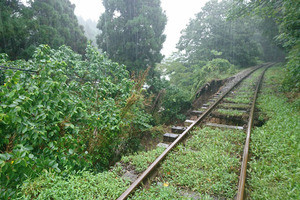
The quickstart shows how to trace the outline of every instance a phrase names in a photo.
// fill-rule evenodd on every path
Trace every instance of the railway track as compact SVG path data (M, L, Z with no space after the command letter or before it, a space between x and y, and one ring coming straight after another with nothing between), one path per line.
M138 186L146 181L159 165L165 168L159 171L164 171L169 175L165 176L160 174L161 179L168 183L166 180L170 180L169 182L179 182L181 181L171 176L176 176L176 172L172 173L170 169L162 164L162 162L169 153L173 151L178 144L182 142L187 143L187 148L189 148L189 153L195 151L196 155L199 150L192 141L189 134L196 128L206 131L210 131L211 129L222 130L234 130L230 134L234 133L241 141L229 148L240 149L235 151L241 151L241 143L245 144L243 153L235 153L240 163L231 166L230 174L238 174L237 169L240 173L238 184L234 181L229 181L232 188L233 187L238 185L238 189L236 198L240 200L244 198L244 191L246 175L246 170L249 151L249 146L251 130L254 122L254 117L255 103L262 78L266 69L273 64L269 63L262 66L258 66L250 70L242 76L238 76L234 81L224 87L217 93L205 104L200 108L191 112L191 119L185 121L185 126L178 126L172 127L172 133L166 133L164 136L164 141L168 144L163 144L166 148L164 151L128 188L118 199L119 200L125 199L136 190ZM180 151L176 150L173 157L180 156ZM202 167L196 166L200 169L201 173L206 171ZM207 178L208 183L212 181L210 178ZM213 136L212 139L210 142L214 142ZM226 187L222 189L226 191ZM220 186L219 190L223 188Z

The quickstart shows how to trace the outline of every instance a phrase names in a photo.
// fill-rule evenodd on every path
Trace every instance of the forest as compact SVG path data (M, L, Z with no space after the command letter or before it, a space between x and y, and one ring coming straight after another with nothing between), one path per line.
M251 0L209 0L182 30L175 52L169 57L164 57L161 52L166 38L165 29L168 19L166 12L162 9L160 0L102 0L105 12L101 14L97 23L75 16L75 5L68 0L29 0L26 4L19 0L0 0L0 184L0 199L30 199L37 198L43 183L51 183L51 178L45 180L45 174L52 174L54 182L70 176L79 175L88 178L95 174L106 176L110 168L124 156L143 150L142 140L162 133L164 126L176 121L184 121L187 110L191 108L196 92L208 82L217 79L225 79L238 72L249 67L266 62L280 62L284 72L280 90L295 98L299 97L300 79L300 2L296 0L261 1ZM27 185L31 182L36 183L37 193Z

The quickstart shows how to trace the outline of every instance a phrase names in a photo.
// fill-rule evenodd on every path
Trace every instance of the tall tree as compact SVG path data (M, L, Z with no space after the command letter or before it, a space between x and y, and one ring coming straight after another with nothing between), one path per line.
M245 16L254 15L262 18L263 19L271 19L276 22L278 27L278 31L276 36L273 35L273 39L288 52L287 62L286 67L287 71L284 83L285 89L293 89L299 92L300 88L300 33L299 29L300 25L300 1L296 0L275 0L277 1L269 0L260 1L252 0L248 1L244 0L235 0L235 5L232 12L235 17L237 18Z
M89 19L85 20L85 19L79 16L78 15L78 20L79 24L81 24L84 28L85 35L91 42L95 47L97 46L96 39L97 34L99 34L99 29L97 29L97 22L93 20Z
M71 4L69 0L36 0L31 2L31 6L33 10L33 18L36 23L35 32L31 42L35 44L49 44L52 48L56 48L64 44L71 47L75 51L82 54L84 53L87 43L87 39L84 35L84 31L82 26L79 26L78 21L74 13L75 5Z
M227 17L228 11L231 5L232 5L230 1L224 0L220 2L217 0L212 0L207 3L197 15L195 19L191 20L187 28L182 31L182 35L177 46L180 51L185 51L190 62L196 62L200 60L208 61L213 59L216 57L223 58L229 60L231 63L245 67L254 64L256 59L259 55L258 47L257 43L252 39L255 31L253 24L249 19L241 19L233 21L229 21Z
M29 6L27 7L22 4L20 0L4 0L0 2L0 53L7 53L12 59L23 58L29 58L33 52L35 48L41 44L48 44L53 48L57 48L62 45L66 45L71 47L75 51L82 54L84 53L87 44L87 40L84 34L83 27L79 26L77 19L74 13L75 6L68 0L41 0L29 1Z
M164 42L166 37L163 33L167 19L161 7L160 0L103 0L103 4L105 8L105 12L101 16L97 27L99 28L101 32L97 37L97 42L99 47L108 54L111 59L120 63L125 64L130 72L143 70L150 66L154 67L154 64L161 61L163 57L160 51Z
M275 21L274 18L266 17L267 18L262 18L254 17L256 18L258 30L256 35L257 35L255 39L259 42L263 53L262 58L262 60L269 61L280 61L284 60L285 56L285 51L282 45L274 39L279 33L279 27Z
M30 22L28 19L29 10L22 4L17 0L1 0L0 3L0 53L5 53L9 55L13 59L22 57L26 57L24 50L28 47L27 40L26 40L30 35L28 29Z

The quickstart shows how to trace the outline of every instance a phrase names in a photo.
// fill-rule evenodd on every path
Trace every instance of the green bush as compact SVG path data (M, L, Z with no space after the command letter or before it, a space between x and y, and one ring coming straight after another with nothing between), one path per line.
M155 95L153 99L158 102L152 103L152 111L154 120L154 124L174 123L174 121L180 121L185 120L185 116L186 112L191 106L191 100L190 95L191 97L190 91L184 90L177 86L172 84L168 81L164 79L152 79L150 83L154 89L147 96Z
M161 113L163 122L169 122L173 120L179 120L184 121L186 117L185 115L187 111L191 106L191 102L190 95L188 91L185 91L175 86L170 85L167 89L163 100L162 107L163 109Z
M290 91L299 92L300 88L300 42L298 42L299 44L297 45L290 51L287 64L286 63L285 77L283 81L283 89L286 91Z
M0 58L1 65L26 69L35 70L37 73L25 73L21 71L6 70L4 84L0 86L0 135L1 139L0 144L0 164L1 198L12 196L16 186L29 177L34 177L44 169L53 169L57 172L79 170L85 168L95 168L99 170L107 168L112 161L121 144L149 127L149 116L141 110L141 97L135 87L134 83L129 77L124 65L120 65L109 60L106 56L101 54L89 45L86 51L85 60L64 45L55 51L46 45L41 45L35 52L32 59L28 61L21 60L13 61L7 61L7 57L2 54Z
M156 69L164 78L158 79L153 79L148 83L155 89L153 93L154 93L157 97L160 91L164 90L161 100L160 104L156 104L158 113L154 113L154 119L156 119L157 123L167 123L175 121L173 120L181 121L185 120L185 115L187 110L191 108L191 103L194 98L195 93L206 83L214 79L224 79L237 72L237 68L228 61L224 59L217 58L207 62L202 61L195 65L190 65L179 60L181 59L169 60L163 64L159 64ZM171 80L165 80L166 77Z

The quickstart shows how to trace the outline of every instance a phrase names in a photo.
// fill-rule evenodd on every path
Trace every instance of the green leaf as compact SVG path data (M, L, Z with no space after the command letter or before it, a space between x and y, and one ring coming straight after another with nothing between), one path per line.
M69 149L69 154L73 154L74 153L73 149Z
M15 103L12 103L14 104L11 104L7 107L13 108L17 106L19 104Z

